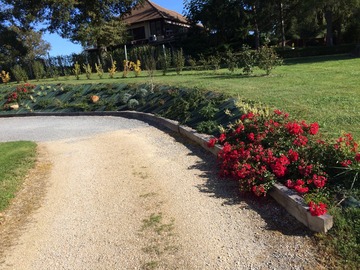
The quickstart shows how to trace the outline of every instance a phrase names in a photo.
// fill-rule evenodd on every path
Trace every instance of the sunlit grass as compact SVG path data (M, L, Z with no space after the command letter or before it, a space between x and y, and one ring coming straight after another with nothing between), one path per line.
M101 79L94 73L89 81L84 74L80 76L80 80L76 80L74 76L62 77L57 80L49 79L31 83L51 84L58 83L76 84L93 83L149 83L173 85L178 87L197 88L227 93L235 97L239 96L275 107L288 112L299 120L303 119L311 122L317 121L325 132L334 138L344 132L352 132L356 139L360 141L360 59L342 55L336 56L317 57L287 60L284 65L275 69L270 76L265 76L263 71L256 70L252 76L243 76L240 69L232 74L224 68L218 71L183 71L179 76L174 72L170 72L164 77L161 71L156 71L153 78L149 78L146 71L142 71L141 75L136 78L130 72L128 78L122 78L122 72L117 72L114 79L109 79L107 74Z
M26 142L23 141L19 142L14 142L0 143L0 211L4 210L8 206L11 199L14 198L16 192L21 185L28 170L34 165L36 149L36 144L32 142Z

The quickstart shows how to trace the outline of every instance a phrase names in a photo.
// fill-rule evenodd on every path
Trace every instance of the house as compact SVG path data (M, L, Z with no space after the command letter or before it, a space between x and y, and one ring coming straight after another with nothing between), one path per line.
M129 12L129 14L125 15L122 19L128 26L129 35L132 37L130 43L133 44L162 43L174 40L176 36L186 33L190 27L189 21L182 15L174 11L166 9L148 0L144 1Z

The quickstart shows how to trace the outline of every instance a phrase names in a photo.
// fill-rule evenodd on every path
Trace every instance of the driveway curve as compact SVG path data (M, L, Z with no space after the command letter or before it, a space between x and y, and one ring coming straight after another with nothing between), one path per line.
M36 168L31 172L17 198L3 216L0 226L0 269L202 269L317 269L321 267L315 255L317 250L312 246L308 231L269 198L260 200L240 196L237 192L235 183L216 178L214 157L176 134L168 133L142 122L118 117L30 117L0 119L0 141L31 140L38 142L39 158ZM19 209L32 209L25 212L27 218L17 224Z

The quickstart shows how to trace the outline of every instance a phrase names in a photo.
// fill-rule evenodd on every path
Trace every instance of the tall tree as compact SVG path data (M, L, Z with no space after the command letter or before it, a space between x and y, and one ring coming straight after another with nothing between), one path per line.
M233 41L235 39L244 38L248 33L249 29L246 24L246 14L244 8L244 4L242 0L186 0L184 1L187 18L194 23L201 22L210 35L216 36L218 43L225 43Z
M60 34L63 38L67 38L74 42L85 44L89 44L96 40L96 44L91 45L103 46L103 35L101 30L104 26L108 27L113 26L114 30L118 25L115 21L120 16L128 12L138 3L142 0L54 0L32 1L34 0L5 0L8 4L13 6L12 12L19 23L24 26L31 25L32 22L42 22L46 24L48 31ZM123 31L118 33L124 35Z
M326 26L326 43L328 47L334 45L334 38L335 28L337 28L337 38L340 39L342 31L347 21L351 20L351 19L357 12L360 8L360 0L312 0L310 2L314 9L323 13L325 18Z
M19 42L21 42L25 48L26 48L27 52L22 58L23 62L29 63L35 61L36 57L37 58L43 57L47 55L51 47L49 43L42 39L42 32L38 31L35 31L31 29L22 29L14 25L9 27L9 29L17 34L17 38Z
M18 34L14 30L9 27L10 23L9 21L11 17L11 13L9 8L3 0L0 0L0 7L1 5L0 14L0 69L5 66L9 67L15 63L19 58L24 56L28 52L24 45L19 38Z

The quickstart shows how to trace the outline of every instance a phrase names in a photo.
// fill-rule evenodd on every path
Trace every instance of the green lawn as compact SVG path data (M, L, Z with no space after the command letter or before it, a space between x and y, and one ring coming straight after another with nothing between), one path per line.
M27 142L22 141L18 142L14 142L0 143L0 212L6 208L11 200L22 183L26 174L31 167L33 167L35 160L36 144L32 142Z
M243 76L239 70L232 75L228 70L223 69L216 72L212 71L183 71L181 75L171 72L163 77L160 71L156 72L152 82L159 84L167 84L180 87L195 87L203 89L224 92L234 96L240 96L252 100L261 102L265 104L288 112L297 119L303 119L309 121L317 121L325 132L334 137L339 135L343 132L352 132L356 139L360 140L360 111L359 107L360 101L360 58L355 59L348 56L341 55L339 56L327 56L287 60L284 65L275 69L270 76L264 76L262 71L256 69L252 77ZM91 80L87 80L83 74L80 80L75 80L73 75L67 78L61 78L55 81L51 79L41 81L40 83L72 83L76 84L89 83L112 83L116 82L137 83L147 83L151 81L145 70L140 77L134 78L132 74L127 78L122 78L122 73L118 72L114 79L108 79L108 74L104 74L104 79L99 79L94 73Z

